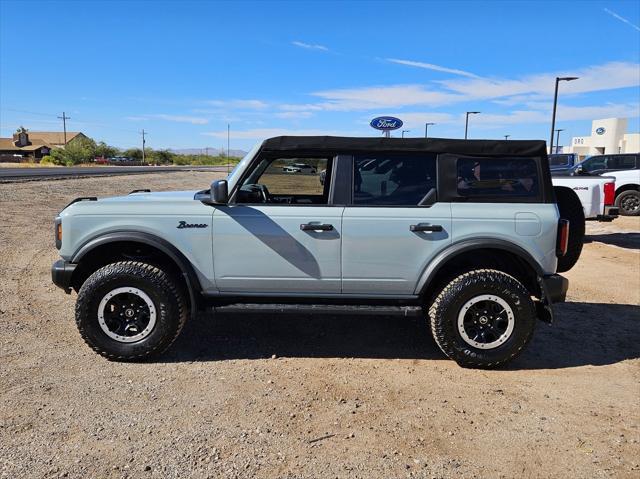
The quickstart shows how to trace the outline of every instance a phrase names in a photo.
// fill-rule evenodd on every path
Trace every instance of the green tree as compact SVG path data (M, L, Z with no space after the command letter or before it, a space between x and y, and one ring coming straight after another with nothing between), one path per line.
M70 142L63 148L56 148L51 151L51 156L54 163L69 166L75 165L92 160L96 155L97 146L94 140L89 138L79 137Z
M102 141L96 145L95 156L98 157L110 158L119 155L119 150L116 148L108 145Z
M137 161L141 161L142 159L142 150L139 148L129 148L123 152L123 155L127 157Z
M152 158L155 163L162 164L169 164L173 163L174 158L175 154L166 149L164 150L157 150L153 152Z

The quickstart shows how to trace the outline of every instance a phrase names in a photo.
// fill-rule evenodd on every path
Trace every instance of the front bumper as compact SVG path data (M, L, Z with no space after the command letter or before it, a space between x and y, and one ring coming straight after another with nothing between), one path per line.
M54 284L64 290L69 295L72 289L71 284L73 274L77 265L77 264L67 262L61 259L53 263L51 271L52 279Z
M542 279L544 285L546 298L552 303L564 302L567 294L569 283L568 279L558 274L552 274L550 275L545 275Z

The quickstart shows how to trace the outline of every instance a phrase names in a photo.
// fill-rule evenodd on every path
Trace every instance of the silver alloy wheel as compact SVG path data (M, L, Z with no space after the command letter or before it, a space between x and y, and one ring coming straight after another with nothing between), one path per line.
M122 343L132 343L146 338L152 331L156 322L156 309L152 300L146 293L136 287L120 287L109 292L103 297L98 307L98 321L101 328L108 337Z
M458 315L457 322L459 334L466 343L478 349L493 349L498 347L510 338L515 325L515 318L512 308L504 299L492 294L484 294L472 298L463 305Z

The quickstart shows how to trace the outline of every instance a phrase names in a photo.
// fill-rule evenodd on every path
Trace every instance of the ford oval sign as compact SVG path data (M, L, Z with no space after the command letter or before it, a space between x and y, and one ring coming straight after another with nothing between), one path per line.
M601 135L603 135L606 131L607 130L603 127L600 127L595 130L596 134Z
M403 123L400 119L393 117L379 117L375 118L370 122L370 126L375 129L385 131L389 131L398 129L402 127Z

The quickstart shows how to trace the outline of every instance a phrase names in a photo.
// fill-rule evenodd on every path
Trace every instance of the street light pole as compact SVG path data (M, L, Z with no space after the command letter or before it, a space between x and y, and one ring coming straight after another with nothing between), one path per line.
M402 130L401 135L402 138L404 138L404 134L408 132L410 132L410 130Z
M556 134L556 143L555 147L556 149L556 153L558 153L559 144L559 140L560 132L565 130L563 129L557 129L555 130Z
M426 123L425 124L425 138L428 138L428 127L432 125L433 125L437 124L432 122L428 122Z
M472 114L478 114L482 112L476 111L472 111L470 112L466 112L465 131L465 137L464 135L465 141L468 137L468 125L469 115Z
M229 174L230 170L230 166L229 164L230 158L230 125L228 122L227 129L227 171Z
M580 77L556 77L555 82L555 87L553 108L550 141L549 154L553 154L553 143L555 127L556 116L558 93L558 87L560 81L572 81L577 79Z

